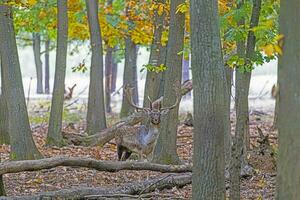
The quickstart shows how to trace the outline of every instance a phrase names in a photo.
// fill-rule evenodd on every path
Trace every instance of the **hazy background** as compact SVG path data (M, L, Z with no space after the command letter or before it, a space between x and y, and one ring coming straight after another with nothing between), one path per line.
M250 88L249 101L250 109L269 111L273 110L274 106L274 101L271 97L270 92L273 84L276 83L277 77L277 61L273 61L262 66L257 66L253 72ZM80 98L86 104L88 92L89 79L90 55L88 57L88 48L87 47L80 47L80 53L72 55L72 56L68 54L67 63L67 69L65 85L67 87L77 83L76 89L75 87L73 98ZM32 46L23 48L19 48L19 56L23 78L23 82L25 95L27 98L30 87L30 98L36 98L51 99L51 96L47 95L39 95L35 94L36 90L36 76L34 60ZM138 68L138 85L140 104L142 103L145 80L146 75L146 71L140 72L143 65L148 63L149 53L145 48L139 48L138 58L137 62ZM122 96L122 89L119 93L114 93L112 96L112 107L114 111L118 112L122 103L120 103ZM52 91L53 87L55 60L55 51L50 52L50 90ZM118 76L116 89L120 89L122 85L123 77L124 60L118 64ZM88 69L85 73L77 72L72 72L72 67L77 66L86 57L86 65ZM192 100L182 102L181 107L182 111L192 111ZM42 55L42 61L44 65L44 55ZM234 92L234 86L233 88L233 94Z

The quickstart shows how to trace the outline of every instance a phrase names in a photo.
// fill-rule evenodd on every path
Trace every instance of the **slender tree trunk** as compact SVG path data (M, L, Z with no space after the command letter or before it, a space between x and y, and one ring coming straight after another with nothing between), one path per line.
M186 81L190 79L189 72L190 67L189 64L189 56L186 60L186 58L183 58L182 63L182 82ZM191 99L191 92L189 93L182 98L184 99Z
M163 47L161 43L161 39L163 30L164 30L165 12L161 14L158 13L158 7L154 12L154 38L151 46L149 62L150 65L158 66L162 64L165 65L165 62L161 63L162 59L159 57L162 55L161 51L163 51ZM162 72L159 73L155 72L147 71L145 86L144 95L144 101L143 103L144 107L149 106L147 101L148 97L148 96L153 100L157 99L159 96L160 84L160 80L162 77ZM165 4L165 0L156 0L152 3L161 4Z
M192 63L194 102L194 119L196 123L194 125L194 142L193 165L193 176L192 181L193 193L192 195L193 199L216 199L225 200L225 171L224 134L226 131L228 121L226 100L227 98L225 69L223 64L220 39L218 12L218 4L217 0L191 0L190 13L191 11L191 31Z
M112 112L111 107L111 99L112 81L112 77L113 59L113 48L110 47L106 41L107 49L105 57L105 108L106 112L110 113ZM112 0L108 0L107 2L107 6L110 7L111 7L113 2Z
M1 83L0 106L0 144L9 144L9 140L8 123L8 114L7 105L4 92L4 84L3 69L2 64L0 65L1 71ZM0 61L1 62L2 62L2 58Z
M37 91L36 89L37 94L42 94L43 92L43 67L41 59L41 38L39 33L33 33L33 49L35 62L37 78Z
M240 199L240 176L241 170L246 164L247 144L250 144L249 138L249 122L248 99L250 82L251 76L251 72L247 72L243 73L238 69L236 69L236 91L235 95L236 117L236 125L235 136L233 141L232 152L232 161L230 172L230 181L231 185L230 192L230 198L234 200ZM238 43L238 55L247 59L251 59L254 55L255 51L256 39L253 31L249 31L247 40L246 47L244 42ZM252 14L250 24L250 28L256 27L258 25L261 6L261 0L254 0L253 5Z
M4 91L7 104L8 115L9 123L9 130L11 149L11 158L16 160L33 159L40 158L41 155L35 145L31 132L27 110L26 105L24 93L21 73L18 55L15 35L13 23L13 15L12 10L10 6L3 4L7 1L0 0L0 25L1 29L0 34L0 52L2 60L2 76L4 79Z
M49 81L50 77L50 58L49 60L50 52L50 41L48 38L45 43L45 92L46 94L50 94L50 85Z
M68 0L57 0L58 13L57 14L58 21L57 42L56 60L55 69L55 74L53 94L51 106L49 126L47 138L47 145L54 145L59 146L63 145L63 140L61 132L62 126L62 120L64 97L65 81L66 67L67 51L68 29L67 1Z
M112 68L113 62L112 64L113 59L112 55L113 49L109 47L108 46L105 58L105 97L106 101L105 102L106 112L111 113L111 92L112 74Z
M177 53L183 50L184 35L184 31L185 15L180 12L176 13L177 6L185 2L182 0L175 0L171 2L171 7L170 30L169 34L167 55L166 62L167 70L165 74L164 91L164 95L163 106L169 106L175 103L176 99L176 92L174 89L174 83L178 82L181 83L182 73L182 56ZM169 112L167 116L162 121L160 130L160 134L155 148L154 153L153 161L158 163L169 164L177 164L180 162L179 158L177 154L177 136L178 114L179 106L176 108Z
M103 54L102 43L101 32L98 15L98 0L86 0L88 20L91 40L92 53L91 64L90 78L89 95L88 101L87 122L87 131L89 135L94 134L99 131L106 128L106 120L104 98L103 71Z
M133 100L135 104L138 104L138 96L137 75L137 47L135 43L130 39L132 38L126 38L125 41L125 62L123 80L123 86L129 84L130 86L135 88L133 96ZM123 97L121 110L120 117L122 118L127 116L135 110L132 108L123 94Z
M227 66L225 64L226 83L227 90L226 107L226 117L228 121L225 125L226 125L225 139L224 138L225 160L226 168L230 167L231 153L232 142L231 125L231 118L230 114L231 102L231 94L233 74L233 70ZM224 60L223 58L223 62L224 64Z
M280 26L280 33L284 35L283 56L279 58L278 70L279 92L279 111L278 122L279 144L279 148L277 182L277 200L298 200L300 195L299 184L300 186L300 158L299 154L300 148L300 136L299 132L300 128L300 92L299 88L300 82L300 57L296 55L300 48L300 27L295 25L295 23L300 17L300 2L297 0L293 0L289 1L281 1L280 6L280 18L279 22Z
M111 86L111 93L115 92L116 88L117 76L118 68L117 70L118 66L118 65L115 61L114 57L113 55L112 62L112 71Z

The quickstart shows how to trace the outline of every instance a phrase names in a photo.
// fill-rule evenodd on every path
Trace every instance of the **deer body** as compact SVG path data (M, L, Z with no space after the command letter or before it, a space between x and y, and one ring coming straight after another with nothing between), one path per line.
M133 152L137 153L139 155L139 159L142 159L144 154L147 157L153 152L155 145L159 135L159 127L155 125L151 124L147 126L143 125L140 125L132 127L128 126L122 127L117 133L115 139L117 146L118 159L121 160L126 160L131 154ZM122 154L125 152L125 155Z
M162 116L166 114L172 109L179 105L179 98L177 97L175 104L169 107L163 108L161 107L161 103L152 103L149 97L150 104L150 108L145 108L139 107L133 103L132 96L132 88L125 87L125 93L130 104L132 106L138 110L140 110L146 114L149 118L149 124L145 126L146 125L128 126L124 126L117 130L115 137L116 145L117 143L117 148L118 160L125 160L129 158L132 152L138 153L140 161L143 157L143 155L149 156L153 151L157 141L159 134L159 128Z

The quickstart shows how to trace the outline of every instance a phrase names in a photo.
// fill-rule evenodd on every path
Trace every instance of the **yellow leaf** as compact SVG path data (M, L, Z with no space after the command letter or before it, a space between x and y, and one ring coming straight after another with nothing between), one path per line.
M275 52L279 54L280 55L282 55L283 54L282 49L279 45L274 45L274 48Z
M162 15L164 10L164 7L161 3L158 7L158 11L157 12L160 17Z
M272 56L274 52L274 48L272 44L269 44L267 45L262 48L266 55L268 56Z
M280 34L278 35L274 38L277 42L278 41L284 38L284 35L282 34Z
M31 6L35 5L37 2L36 0L28 0L28 4Z

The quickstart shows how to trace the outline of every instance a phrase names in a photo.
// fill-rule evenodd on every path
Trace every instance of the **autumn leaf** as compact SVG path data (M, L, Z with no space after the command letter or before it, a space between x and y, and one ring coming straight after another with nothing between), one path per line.
M267 56L272 56L275 51L274 46L271 44L269 44L263 47L262 48L262 49Z

